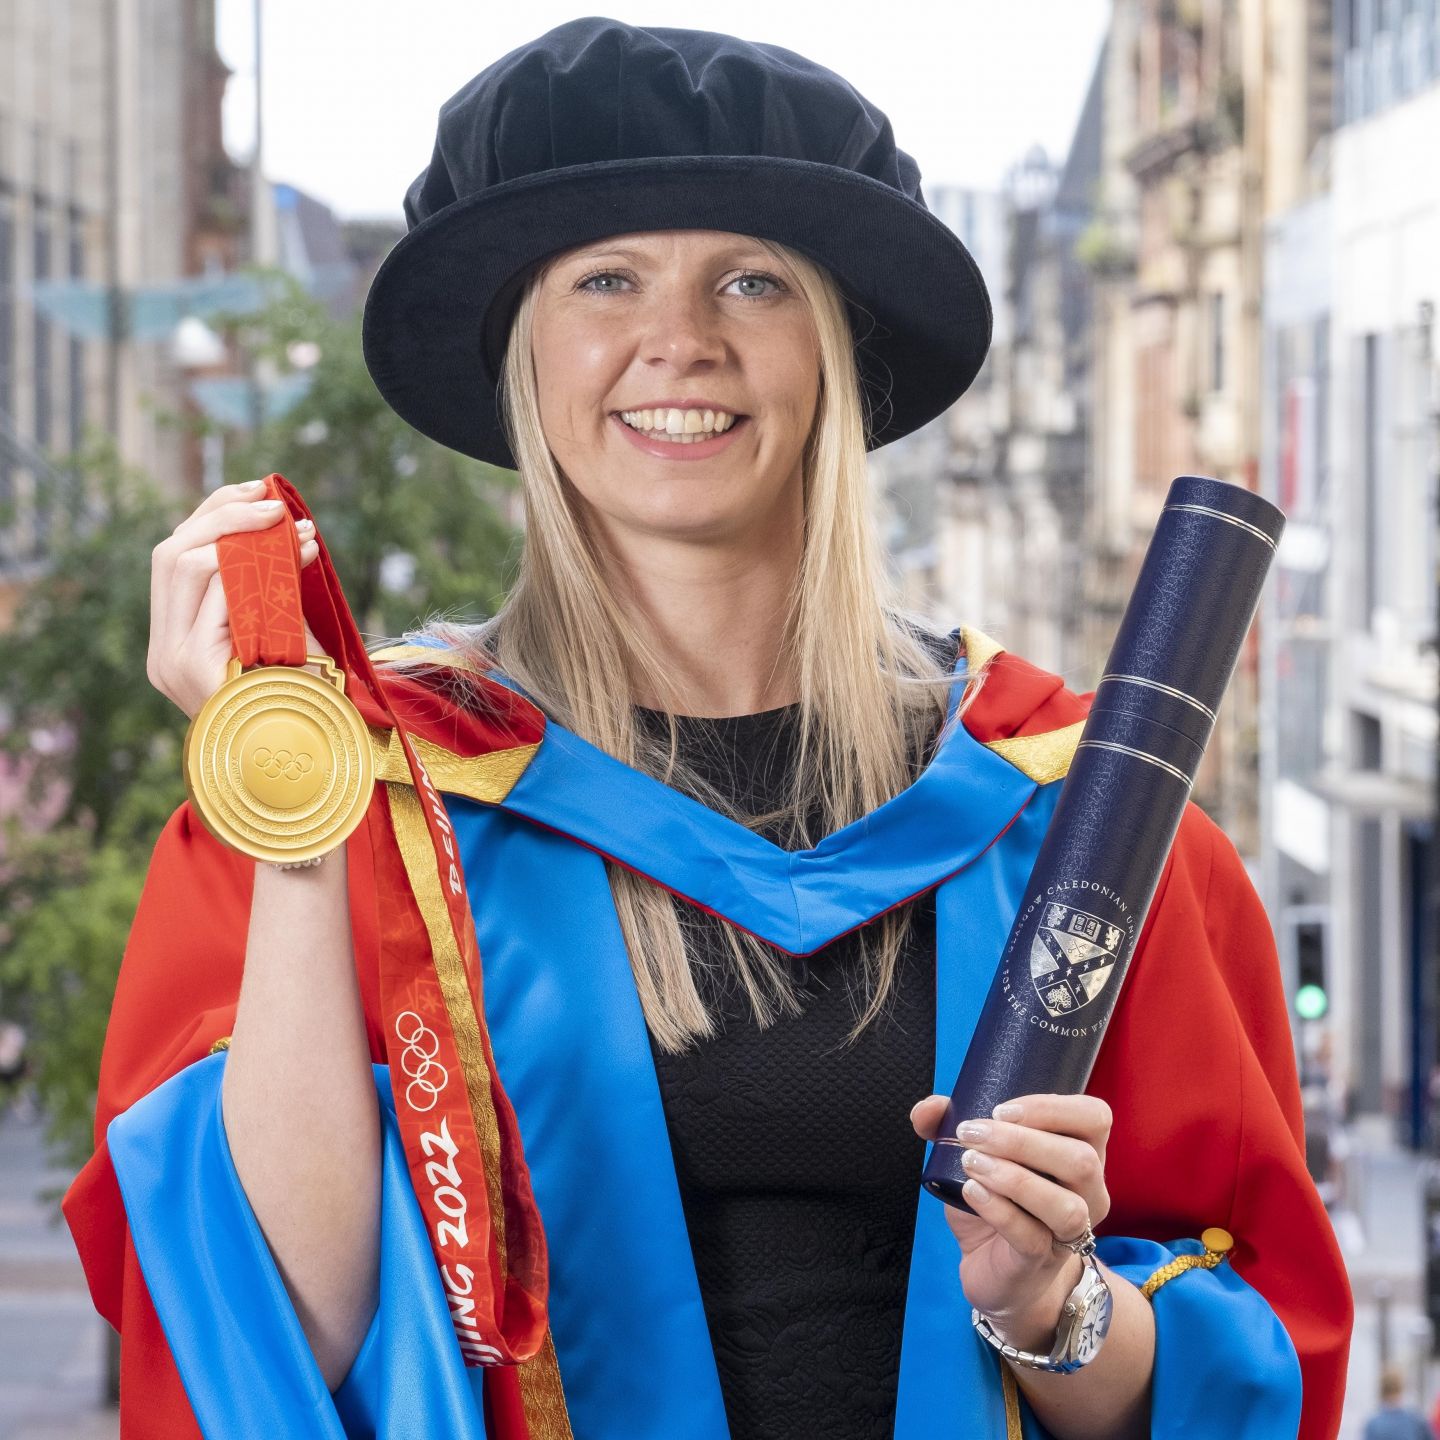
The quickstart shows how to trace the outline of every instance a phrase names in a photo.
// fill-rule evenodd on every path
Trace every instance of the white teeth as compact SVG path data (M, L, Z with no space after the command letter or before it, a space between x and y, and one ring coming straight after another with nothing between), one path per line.
M737 417L727 412L705 409L682 410L669 407L620 412L620 417L626 424L652 438L668 439L680 443L693 443L694 438L706 438L723 433L733 426Z

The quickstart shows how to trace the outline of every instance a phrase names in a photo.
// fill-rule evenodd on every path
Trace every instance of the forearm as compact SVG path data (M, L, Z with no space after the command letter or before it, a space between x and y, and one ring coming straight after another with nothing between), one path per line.
M1056 1440L1145 1440L1151 1434L1151 1386L1155 1349L1155 1324L1152 1308L1136 1286L1101 1263L1100 1267L1113 1295L1111 1327L1098 1354L1088 1365L1070 1374L1053 1374L1012 1364L1011 1371L1040 1422ZM1066 1296L1080 1278L1081 1263L1078 1256L1061 1271L1061 1279L1031 1320L1006 1323L1004 1337L1018 1348L1045 1353L1050 1349Z
M244 972L222 1088L222 1112L233 1163L326 1381L332 1389L344 1379L373 1316L378 1286L380 1123L353 955L344 850L315 867L282 872L257 864Z

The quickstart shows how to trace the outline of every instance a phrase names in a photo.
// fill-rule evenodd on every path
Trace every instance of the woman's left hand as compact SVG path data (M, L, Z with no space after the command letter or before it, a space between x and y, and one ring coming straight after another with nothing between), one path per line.
M1061 1242L1080 1238L1086 1222L1098 1227L1111 1206L1104 1178L1105 1152L1114 1117L1105 1100L1087 1095L1034 1094L1017 1097L998 1109L1005 1118L975 1117L961 1125L956 1137L967 1146L965 1200L977 1212L972 1216L947 1203L945 1216L961 1248L960 1278L967 1301L994 1320L1009 1342L1028 1349L1034 1344L1048 1348L1065 1297L1081 1277L1079 1257ZM935 1093L917 1103L911 1113L912 1126L924 1139L935 1140L949 1098Z

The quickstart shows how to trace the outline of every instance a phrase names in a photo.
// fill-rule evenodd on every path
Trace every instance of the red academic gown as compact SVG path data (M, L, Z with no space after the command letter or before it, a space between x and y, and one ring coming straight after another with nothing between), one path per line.
M1330 1440L1338 1431L1353 1313L1350 1289L1330 1221L1305 1168L1300 1093L1283 989L1270 925L1232 844L1193 804L1187 809L1087 1088L1108 1101L1116 1116L1105 1169L1113 1207L1098 1233L1163 1239L1222 1224L1236 1239L1229 1263L1269 1302L1294 1344L1303 1377L1301 1440ZM232 1030L248 926L254 862L214 840L186 802L171 816L157 842L124 957L103 1053L96 1118L96 1151L65 1195L64 1207L97 1309L121 1334L121 1440L185 1440L201 1435L137 1262L105 1137L111 1119L189 1064L206 1056ZM466 757L535 743L544 718L511 693L472 677L499 705L481 723L456 714L423 678L391 675L379 668L390 702L414 736ZM1001 652L964 721L982 742L1053 735L1060 749L1088 703L1046 672ZM372 1060L387 1061L379 1008L377 892L392 896L402 884L379 786L367 820L346 843L355 956ZM502 1384L487 1388L487 1421L494 1435L524 1437L523 1419Z

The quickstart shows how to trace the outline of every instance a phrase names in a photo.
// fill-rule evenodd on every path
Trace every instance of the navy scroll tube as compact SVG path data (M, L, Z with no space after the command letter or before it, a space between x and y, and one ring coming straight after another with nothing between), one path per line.
M1183 476L1172 484L1013 925L922 1178L923 1188L965 1212L963 1146L954 1136L961 1121L990 1115L994 1105L1021 1094L1083 1092L1187 800L1225 688L1233 672L1285 520L1279 509L1244 488L1206 478Z

